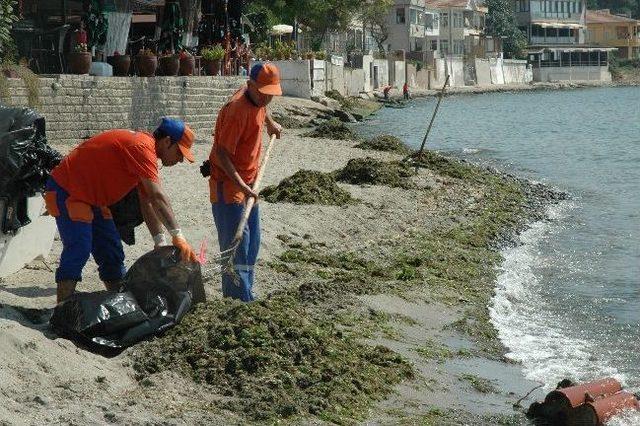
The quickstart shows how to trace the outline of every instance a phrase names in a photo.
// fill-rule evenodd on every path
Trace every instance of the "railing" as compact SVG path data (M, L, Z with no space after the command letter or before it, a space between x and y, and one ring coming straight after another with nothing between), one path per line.
M530 36L530 44L569 44L576 43L575 37L552 37Z
M575 61L562 61L556 60L558 61L547 60L538 62L536 61L532 61L532 68L559 67L599 67L608 66L607 60L601 59L600 61L596 60L580 61L581 60Z

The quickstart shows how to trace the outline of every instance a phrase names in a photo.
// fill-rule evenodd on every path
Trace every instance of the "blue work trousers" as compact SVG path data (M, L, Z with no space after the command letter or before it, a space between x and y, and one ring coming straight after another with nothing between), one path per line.
M253 289L254 277L254 269L258 255L260 243L260 228L259 207L256 203L253 208L243 232L243 238L235 253L233 264L236 275L222 272L222 288L223 296L241 300L245 302L254 301ZM219 192L218 202L212 203L212 209L214 221L217 230L220 252L230 248L244 208L244 203L225 203L220 190Z
M48 211L54 216L63 246L59 265L55 275L56 283L65 280L82 281L82 271L91 254L98 265L99 276L102 281L116 281L122 278L126 271L124 264L124 253L121 239L114 222L107 209L87 205L75 200L69 200L69 194L50 177L46 185L47 197L47 202L54 205L47 205ZM69 206L81 212L83 216L80 220L74 220L69 217Z

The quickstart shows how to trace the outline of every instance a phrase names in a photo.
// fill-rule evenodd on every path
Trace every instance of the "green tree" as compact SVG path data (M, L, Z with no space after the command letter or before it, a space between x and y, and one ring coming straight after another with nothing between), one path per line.
M385 54L384 43L389 38L388 16L389 12L394 4L394 0L364 0L361 5L362 14L361 17L365 28L368 29L372 37L376 42L379 52Z
M517 27L512 9L512 2L509 0L485 0L485 4L489 10L486 19L486 33L496 38L502 38L503 42L503 50L506 57L513 58L523 58L525 54L524 50L527 44L527 40L525 34Z
M12 36L11 31L13 24L19 19L15 13L15 7L18 1L12 0L0 0L0 61L13 60L15 55L15 43Z

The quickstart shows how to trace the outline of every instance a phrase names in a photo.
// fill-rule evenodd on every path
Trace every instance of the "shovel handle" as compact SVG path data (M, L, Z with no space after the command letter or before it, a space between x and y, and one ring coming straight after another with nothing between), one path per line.
M256 200L254 197L249 197L245 204L245 206L233 240L232 247L238 245L242 238L244 229L246 225L251 212ZM270 141L261 161L256 178L253 184L252 189L257 193L259 193L261 181L272 149L275 144L276 136L275 134L271 136Z

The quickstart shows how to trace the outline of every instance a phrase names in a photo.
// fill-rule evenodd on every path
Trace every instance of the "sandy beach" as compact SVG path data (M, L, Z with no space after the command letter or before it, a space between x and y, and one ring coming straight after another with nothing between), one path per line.
M338 252L354 252L375 263L385 264L393 255L392 247L418 247L420 242L462 225L471 224L491 207L498 209L499 223L491 222L492 244L475 246L458 254L465 262L473 255L484 256L472 274L459 274L464 286L431 284L419 276L425 265L416 267L419 273L400 288L400 278L389 279L389 291L347 291L341 312L352 312L356 325L372 313L385 319L370 326L360 340L368 345L382 345L402 356L414 368L413 376L367 402L366 410L341 418L344 423L389 424L524 424L524 416L511 405L537 384L524 380L517 365L507 362L486 314L500 257L499 244L509 244L530 221L542 217L544 205L556 196L545 188L484 170L464 175L449 174L446 168L423 168L411 179L413 188L407 189L376 185L339 185L361 202L345 206L307 205L261 202L262 242L255 291L260 300L273 293L302 285L323 268L316 263L286 262L281 255L288 250L320 250L327 255ZM214 387L196 383L176 370L142 375L132 367L132 348L111 359L93 354L51 333L46 322L56 299L53 274L62 245L57 239L46 262L37 261L0 282L0 357L0 424L241 424L255 420L234 409L229 397L216 392ZM302 136L307 129L287 129L282 139L277 142L265 175L265 185L274 185L301 169L329 172L344 167L350 158L368 157L389 161L402 159L401 155L355 148L355 142ZM211 140L201 140L195 147L196 163L161 169L160 175L186 237L196 248L206 238L210 258L218 251L209 202L207 180L200 176L198 165L209 156ZM312 101L284 97L272 106L274 112L306 119L330 110ZM127 265L152 248L152 241L144 225L136 229L137 245L125 248ZM222 298L215 265L207 264L203 273L209 300ZM95 263L88 261L79 291L102 290ZM332 423L331 418L301 413L288 419L294 424ZM494 185L506 185L505 199L493 199ZM65 153L71 148L50 142L56 148ZM538 395L534 394L522 403L525 407ZM433 253L435 263L441 254Z

